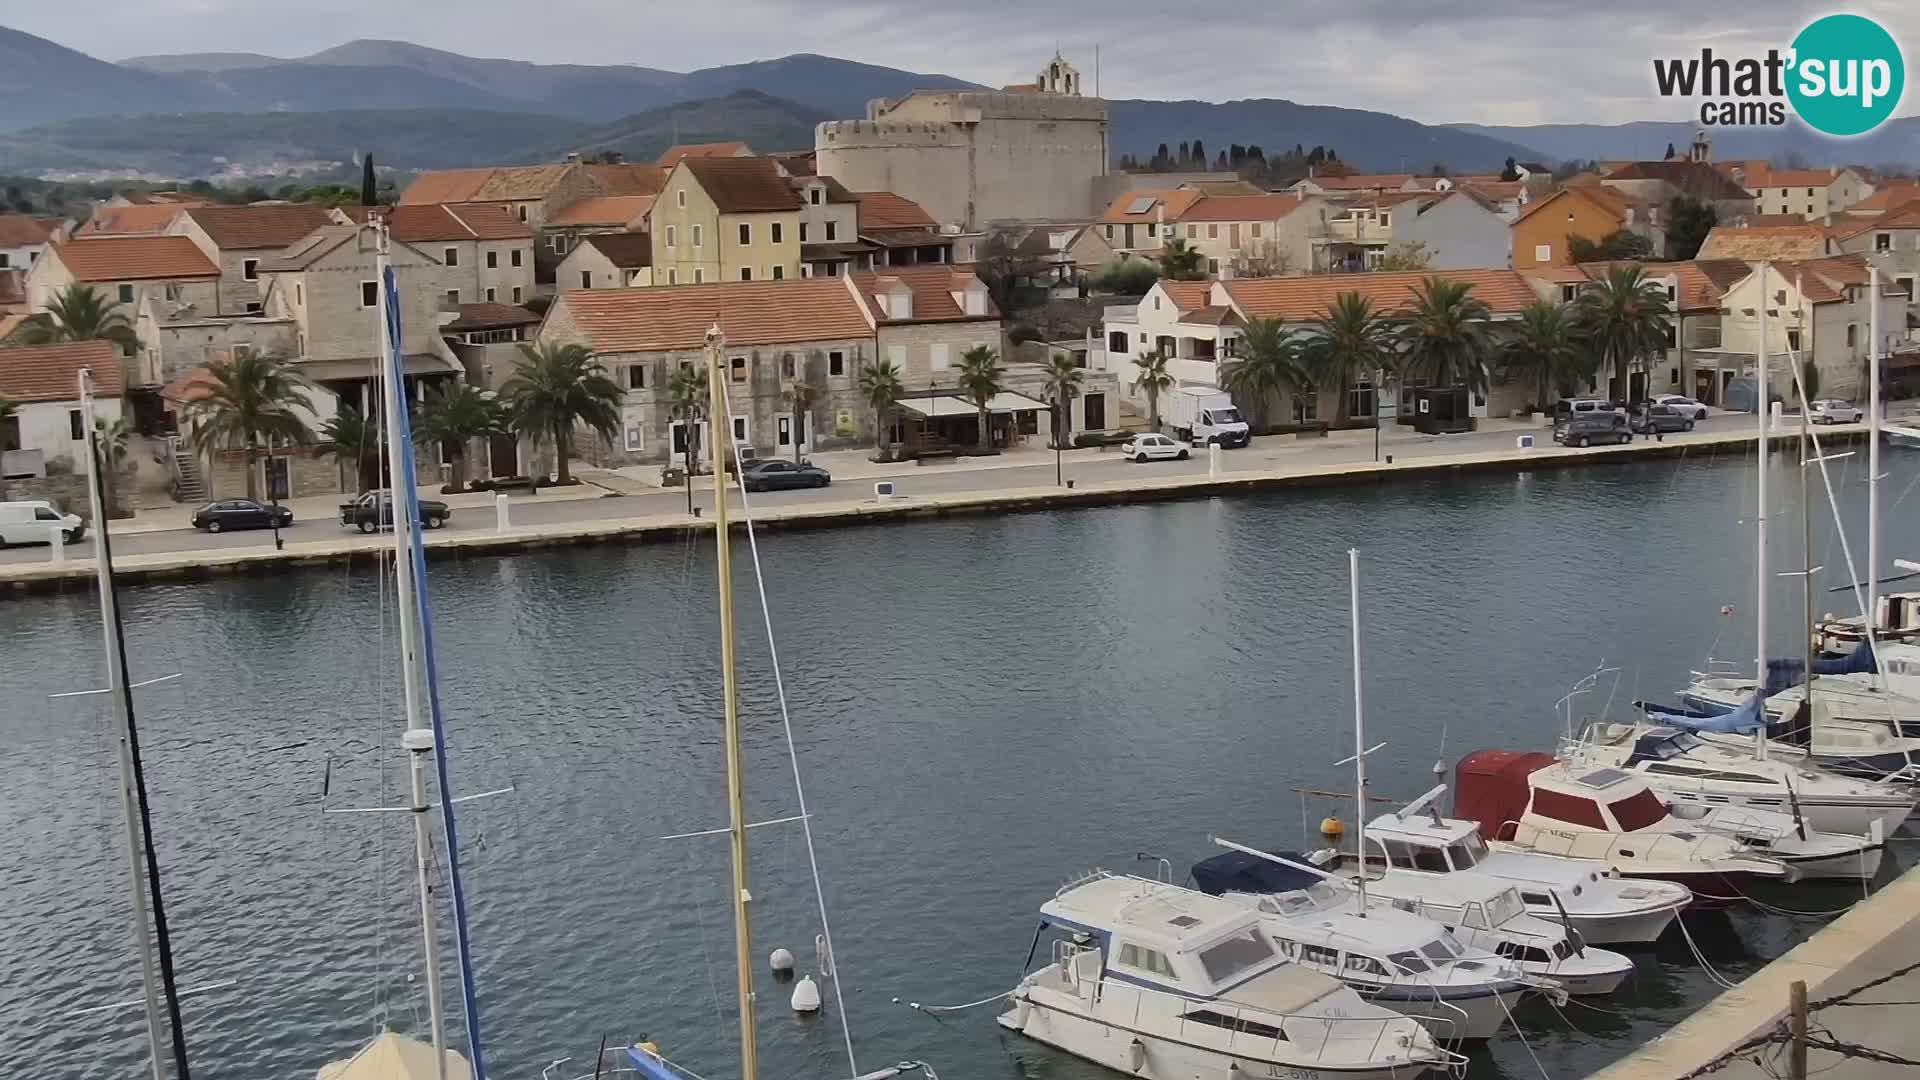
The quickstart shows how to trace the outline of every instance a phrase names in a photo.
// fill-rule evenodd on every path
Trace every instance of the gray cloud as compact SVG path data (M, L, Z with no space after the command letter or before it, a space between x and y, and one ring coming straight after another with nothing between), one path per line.
M811 52L994 83L1027 81L1057 46L1093 80L1097 44L1101 90L1109 97L1229 99L1268 96L1392 112L1424 121L1516 124L1685 119L1690 109L1653 96L1650 60L1710 46L1723 51L1756 51L1786 43L1802 24L1832 9L1784 0L1757 0L1713 13L1662 0L1486 0L1473 6L1381 0L1340 0L1331 4L1226 0L1183 7L1158 0L1072 0L1041 5L1028 0L824 0L809 4L763 0L720 0L705 4L615 4L600 0L546 0L534 6L497 0L339 0L318 10L240 0L98 0L85 6L41 5L5 17L10 25L108 59L148 53L235 51L301 56L355 36L398 38L457 52L546 62L625 63L680 70ZM1865 0L1848 8L1878 19L1901 41L1920 41L1920 7L1909 0ZM1910 93L1901 112L1912 112L1920 99Z

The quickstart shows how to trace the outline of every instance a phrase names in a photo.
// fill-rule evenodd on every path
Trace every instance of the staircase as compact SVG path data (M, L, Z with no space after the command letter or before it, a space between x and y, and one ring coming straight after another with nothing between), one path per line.
M205 501L207 496L206 486L197 461L180 440L174 440L172 447L172 466L175 498L180 502L195 504Z

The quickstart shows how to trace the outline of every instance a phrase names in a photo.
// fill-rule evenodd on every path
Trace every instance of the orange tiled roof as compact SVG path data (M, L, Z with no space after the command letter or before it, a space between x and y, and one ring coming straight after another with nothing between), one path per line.
M684 168L697 181L721 213L773 212L800 209L802 199L772 160L758 157L711 157L693 156L683 160L676 168Z
M1473 180L1457 180L1457 190L1464 190L1479 194L1486 198L1497 201L1516 199L1525 189L1525 181Z
M502 203L465 203L461 204L430 204L369 207L359 206L342 208L339 213L354 224L365 224L372 212L378 211L387 223L394 239L407 243L466 241L494 241L532 238L532 230Z
M884 273L868 271L849 274L850 279L865 299L869 311L881 322L927 322L981 320L995 320L1001 316L989 296L986 315L968 316L961 305L953 299L952 292L965 289L970 282L978 280L973 271L952 266L933 266L917 268L889 268ZM886 319L876 298L882 283L890 279L905 283L912 292L912 318L907 320Z
M1521 274L1508 269L1472 269L1466 270L1361 273L1230 280L1221 282L1234 306L1251 318L1277 318L1291 322L1314 320L1324 316L1330 305L1342 294L1356 292L1373 300L1376 310L1389 314L1405 310L1413 300L1416 288L1431 277L1464 282L1472 286L1472 296L1487 304L1496 316L1516 313L1537 300L1537 295Z
M1712 229L1699 249L1699 257L1711 259L1786 260L1819 258L1826 254L1828 235L1825 227L1816 223L1754 227L1717 226Z
M670 170L683 160L690 158L716 158L745 156L752 152L745 142L735 141L694 144L678 144L663 152L655 163L664 170Z
M0 247L11 247L28 246L48 243L64 223L57 219L49 219L20 214L0 214Z
M626 226L649 211L657 197L653 195L632 195L628 196L606 196L587 198L573 204L548 220L548 226Z
M209 368L203 365L194 367L178 376L162 388L160 395L164 400L180 403L187 403L209 397L216 382Z
M177 215L189 208L171 204L155 204L101 209L96 211L90 220L75 231L75 236L159 234L164 231Z
M1632 202L1614 190L1597 184L1593 185L1570 186L1527 204L1518 215L1516 222L1525 221L1561 197L1584 198L1624 223Z
M516 327L537 324L542 318L523 306L497 303L462 303L459 307L456 319L441 326L444 331L455 332Z
M402 205L408 205L472 201L494 171L491 167L427 171L419 174L400 196L399 201Z
M1874 194L1847 209L1854 212L1888 211L1920 200L1920 182L1894 180L1877 189Z
M1203 191L1188 189L1171 189L1167 190L1138 190L1121 195L1112 202L1100 219L1103 223L1148 223L1159 220L1163 206L1167 220L1177 220L1178 213L1206 195ZM1140 213L1128 213L1129 208L1139 201L1151 198L1155 202Z
M1163 280L1157 283L1173 302L1177 310L1183 313L1199 309L1208 306L1212 283L1208 281L1185 281Z
M224 251L282 249L333 220L327 209L311 204L275 204L263 205L191 207L181 211L204 231L217 247Z
M708 328L718 322L731 346L773 345L868 338L874 333L846 281L840 278L806 278L630 288L568 291L560 294L555 307L564 307L595 353L686 351L702 349Z
M1274 221L1286 217L1304 204L1304 200L1293 194L1266 194L1251 196L1205 196L1191 203L1171 219L1181 223L1197 222Z
M615 164L589 164L585 166L589 175L605 194L612 196L645 195L656 195L663 189L667 171L656 164L638 163L619 163Z
M111 342L94 340L42 346L0 348L0 398L18 403L71 401L78 398L78 372L85 367L93 370L97 397L116 398L124 392L123 374Z
M1803 187L1824 188L1839 178L1838 174L1821 169L1774 170L1768 167L1757 176L1750 170L1745 175L1745 186L1750 189L1758 187Z
M219 276L219 269L189 237L174 235L138 235L134 236L105 236L68 242L54 247L52 253L78 282L107 282Z
M1308 177L1312 183L1327 190L1399 189L1415 179L1413 174L1401 173L1397 174L1352 174L1341 176L1327 175Z
M1920 200L1877 215L1844 218L1827 227L1827 231L1837 238L1846 239L1866 232L1901 229L1920 229Z
M876 191L855 193L858 200L857 217L857 231L896 229L935 228L938 224L920 205L893 192Z

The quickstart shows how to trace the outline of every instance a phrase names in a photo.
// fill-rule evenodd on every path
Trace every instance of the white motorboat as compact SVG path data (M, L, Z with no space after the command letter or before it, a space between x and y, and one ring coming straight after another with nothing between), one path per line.
M1751 745L1750 732L1764 729L1772 751L1796 748L1811 763L1840 774L1874 779L1913 776L1920 761L1920 700L1892 691L1874 681L1871 675L1814 675L1811 709L1801 710L1807 687L1799 683L1761 687L1752 679L1721 675L1699 677L1679 696L1691 713L1673 712L1662 717L1663 722L1683 724L1706 741L1736 748ZM1750 708L1757 689L1769 692L1750 722L1742 711Z
M1911 644L1920 643L1920 592L1909 591L1884 594L1877 598L1877 610L1871 635L1882 647L1894 643ZM1859 615L1839 616L1828 614L1817 622L1813 631L1815 644L1822 652L1836 656L1847 655L1866 642L1868 637L1866 620Z
M1809 829L1847 835L1890 834L1903 823L1920 799L1910 786L1870 781L1820 769L1803 755L1788 759L1773 754L1771 742L1755 738L1745 748L1706 741L1683 729L1650 722L1592 724L1575 740L1562 743L1561 758L1587 768L1617 768L1637 774L1670 803L1684 803L1792 813L1797 810Z
M1387 913L1417 916L1453 935L1475 961L1488 955L1513 965L1522 973L1550 980L1553 986L1570 994L1588 995L1610 993L1634 970L1628 957L1585 944L1566 922L1529 915L1517 889L1510 883L1484 877L1460 876L1436 880L1397 873L1381 862L1370 867L1363 891L1353 876L1339 875L1339 852L1329 848L1303 857L1289 852L1268 853L1222 840L1214 841L1229 850L1194 866L1192 880L1204 891L1236 900L1257 901L1261 909L1287 917L1310 917L1317 911L1366 912L1367 923L1377 933Z
M1155 1080L1191 1080L1199 1076L1320 1077L1348 1080L1402 1080L1436 1069L1460 1073L1467 1059L1443 1049L1419 1022L1367 1001L1340 981L1288 960L1269 938L1261 915L1237 904L1162 882L1095 872L1065 885L1042 908L1042 932L1050 927L1066 935L1053 941L1052 962L1024 976L998 1020L1004 1027L1117 1071Z
M1549 754L1488 749L1467 755L1456 768L1456 814L1478 822L1493 851L1518 851L1589 861L1619 875L1677 881L1694 889L1695 901L1723 903L1741 895L1753 881L1796 881L1800 872L1748 841L1708 829L1676 827L1666 806L1644 784L1618 769L1573 776Z

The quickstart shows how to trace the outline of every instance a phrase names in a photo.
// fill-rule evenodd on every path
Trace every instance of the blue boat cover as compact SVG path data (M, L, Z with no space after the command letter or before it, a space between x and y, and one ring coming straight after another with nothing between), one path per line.
M1861 641L1850 653L1842 657L1814 660L1813 671L1815 675L1834 675L1875 673L1878 668L1871 641Z
M1324 878L1304 868L1280 864L1242 852L1229 850L1194 864L1190 873L1197 889L1210 895L1217 896L1232 892L1255 893L1279 893L1309 888ZM1304 861L1297 853L1281 851L1274 853L1283 858Z
M1645 714L1652 722L1686 730L1722 733L1748 733L1763 729L1765 725L1760 695L1756 695L1740 707L1726 713L1709 717L1690 712L1670 712L1654 708L1645 709Z
M689 1080L688 1076L678 1070L662 1058L638 1046L627 1046L626 1055L632 1063L635 1072L648 1080Z

